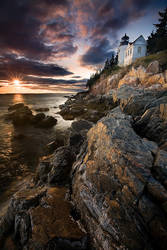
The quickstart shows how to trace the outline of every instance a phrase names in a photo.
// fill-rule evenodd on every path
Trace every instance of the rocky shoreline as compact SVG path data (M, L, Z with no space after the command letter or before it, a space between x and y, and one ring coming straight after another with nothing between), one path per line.
M52 127L57 124L57 119L51 116L47 116L43 113L39 113L35 115L33 115L32 111L29 107L24 105L24 103L18 103L14 105L13 105L8 108L9 113L6 115L6 119L7 119L11 120L14 126L24 126L31 125L35 127L44 128L48 128ZM40 108L42 109L37 109L37 111L48 111L48 109Z
M29 182L24 189L15 194L11 200L7 211L0 223L0 240L2 249L61 249L84 250L88 249L107 250L117 249L144 250L165 250L167 243L167 90L163 88L145 87L140 85L136 86L130 83L122 85L109 91L106 95L94 95L90 92L81 93L69 98L65 104L61 106L60 114L66 119L77 119L72 123L66 145L54 149L54 145L50 145L50 155L42 159L39 164L34 179Z

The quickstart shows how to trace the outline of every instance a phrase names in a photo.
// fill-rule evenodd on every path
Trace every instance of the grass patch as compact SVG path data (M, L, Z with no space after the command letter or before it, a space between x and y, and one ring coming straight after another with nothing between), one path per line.
M137 67L141 65L145 67L147 67L151 62L156 60L159 61L162 71L166 70L167 68L167 50L166 50L153 54L137 59L136 60L131 66Z
M115 85L115 87L117 87L119 80L123 78L132 68L132 67L136 68L140 66L142 66L146 68L150 63L154 61L158 61L160 65L160 68L161 72L167 70L167 50L164 50L147 56L136 59L132 64L125 66L121 67L117 65L113 65L111 68L107 68L95 73L88 81L87 83L87 87L88 87L90 91L92 87L105 79L110 76L110 77L115 74L119 74L119 76Z

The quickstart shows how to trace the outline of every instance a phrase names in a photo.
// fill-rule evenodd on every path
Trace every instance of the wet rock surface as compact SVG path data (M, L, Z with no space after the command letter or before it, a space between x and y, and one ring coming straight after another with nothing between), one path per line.
M167 80L166 67L165 67L160 63L156 60L155 60L146 65L135 65L135 63L130 66L124 67L119 68L116 72L108 76L106 76L102 74L99 80L95 84L91 86L91 92L94 96L101 95L109 94L109 92L126 84L128 86L142 88L142 87L147 88L145 87L152 89L162 89L167 86Z
M156 143L143 139L135 133L132 126L134 121L131 116L123 114L120 108L116 108L106 117L100 120L88 133L88 145L87 150L82 153L73 167L73 176L72 195L76 206L80 212L82 220L85 224L88 231L92 237L94 244L97 249L166 249L167 239L167 224L166 205L167 193L164 184L166 180L165 174L161 180L160 175L161 171L165 171L166 160L166 156L164 152L159 152ZM155 169L160 168L156 175Z
M74 249L85 249L110 250L114 249L147 250L165 250L167 243L167 117L167 90L146 88L136 85L130 86L122 81L120 88L111 90L106 96L104 91L102 95L94 96L90 93L80 93L68 99L65 104L60 107L62 116L66 119L76 119L68 131L68 137L65 143L60 142L58 147L55 140L47 145L49 155L42 158L37 168L36 174L32 183L22 190L14 195L8 208L7 212L0 222L0 240L2 249L53 249L59 250ZM53 126L54 120L43 113L33 115L30 109L22 104L18 104L9 108L9 117L13 122L15 126L31 125L45 127ZM155 62L146 69L140 68L132 73L139 74L140 79L148 74L152 77L153 71L160 75L160 66ZM91 247L88 246L88 234L91 240ZM22 141L22 135L16 139ZM119 77L111 80L118 81Z
M58 113L66 120L72 120L76 118L78 119L82 119L87 120L91 122L96 122L105 115L108 110L111 109L116 106L113 101L112 95L100 95L96 97L94 96L89 95L85 93L79 93L74 97L70 99L64 104L60 106L61 111Z
M18 103L18 104L13 105L8 108L9 113L6 118L10 120L12 120L14 126L23 126L32 125L36 127L43 128L48 128L52 127L57 124L57 119L51 116L45 116L45 114L44 113L40 113L34 116L30 108L22 103ZM41 111L45 111L47 110L43 110Z
M52 155L50 155L47 157L43 157L40 162L37 168L37 171L35 181L37 183L47 183L51 185L56 185L61 186L66 185L70 183L70 173L72 169L72 166L76 159L77 155L79 152L87 137L87 133L89 129L94 125L90 122L85 120L81 120L72 123L69 134L69 137L67 141L67 145L65 146L59 147L54 151Z
M48 180L49 184L51 184L64 185L64 184L69 182L69 177L73 162L74 162L75 158L75 156L71 150L71 148L67 146L65 147L61 147L56 150L54 154L51 158L50 160L50 164L51 170L48 175Z
M48 112L49 110L49 108L44 108L46 107L42 108L35 109L36 112Z
M6 220L1 221L0 227L1 229L0 233L1 243L3 238L3 234L7 232L10 224L14 224L14 240L7 240L1 244L1 249L10 246L9 244L13 244L14 248L13 249L62 249L66 250L70 249L72 250L87 249L87 236L85 232L79 227L76 221L72 218L71 213L72 206L65 198L67 191L67 189L63 187L61 188L41 188L27 187L27 189L24 189L16 193L11 202L6 215Z

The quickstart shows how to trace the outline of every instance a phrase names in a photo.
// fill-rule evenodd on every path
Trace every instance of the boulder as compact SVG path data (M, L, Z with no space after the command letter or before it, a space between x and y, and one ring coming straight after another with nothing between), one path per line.
M67 189L63 187L61 188L33 188L28 187L20 191L15 195L11 201L6 218L10 219L9 214L10 216L9 209L12 214L12 218L10 228L14 230L14 237L16 245L12 244L11 240L5 242L5 245L13 247L12 249L30 249L34 250L39 249L43 250L47 249L80 250L87 250L87 236L83 230L79 227L76 221L72 218L71 213L72 208L71 204L67 201L65 197L67 192ZM2 223L0 229L2 230Z
M107 89L106 93L110 92L108 91L110 90L118 87L118 83L121 77L121 73L117 73L119 74L115 74L108 77L107 82Z
M38 108L34 110L37 112L48 112L49 110L49 108Z
M67 146L63 146L65 147L61 147L56 150L50 160L50 166L51 170L48 175L48 183L54 185L63 185L69 182L69 177L73 162L74 162L75 158L75 157L72 151L71 152L71 147Z
M88 135L88 147L82 151L73 167L72 178L72 195L73 201L76 207L81 214L81 219L84 223L93 240L95 249L101 250L124 249L140 250L143 249L166 249L167 239L167 216L164 210L165 203L167 198L165 189L159 180L155 179L157 175L153 175L154 157L157 153L157 148L156 144L147 140L140 138L135 132L132 127L133 121L131 116L123 114L118 107L112 111L89 130Z
M83 132L85 133L84 134L83 136L83 133L76 133L72 131L71 132L69 136L68 143L68 144L71 148L72 152L77 155L80 151L80 149L83 143L84 143L85 137L84 135L85 135L85 134L87 130Z
M130 71L126 73L122 79L121 78L118 84L118 88L119 88L123 85L129 85L133 87L135 87L139 85L140 85L142 80L147 78L148 76L146 72L146 69L142 66L140 66L135 69L133 66Z
M52 127L57 124L57 119L51 116L47 116L46 118L41 121L42 122L37 123L37 126L41 128L48 128Z
M163 150L159 150L157 154L155 159L154 166L153 168L156 174L164 185L167 187L167 181L166 183L167 177L167 152Z
M163 145L166 141L167 135L167 123L165 110L166 104L163 102L167 102L166 96L158 99L157 99L145 107L146 110L142 116L137 120L136 121L134 125L134 129L142 136L146 137L149 139L157 142L159 146Z
M40 123L41 121L45 119L45 114L44 113L40 113L36 115L33 117L33 123L36 124Z
M160 115L163 120L167 120L167 100L166 103L160 103Z
M22 126L31 124L33 119L32 111L30 110L28 106L26 106L16 109L12 114L11 112L11 116L10 116L14 125L17 126Z
M154 61L152 62L147 66L146 71L147 73L158 74L160 70L160 66L158 61Z
M33 115L32 112L28 106L26 106L22 103L18 103L9 107L9 109L10 113L7 116L8 119L12 120L12 121L15 126L19 126L34 125L35 127L48 128L52 127L57 124L57 119L53 118L55 117L49 116L45 117L45 115L44 113L40 113L36 115Z
M125 75L119 82L118 88L122 87L121 86L126 84L127 85L134 86L132 87L137 87L140 83L139 78L137 76L133 76Z
M120 88L118 89L113 91L113 98L114 102L119 104L122 110L122 111L135 117L136 116L142 115L146 109L145 107L154 101L156 101L156 97L157 93L153 91L147 90L145 90L141 88L137 88L137 89L130 86L124 85Z
M16 103L18 104L11 105L9 106L8 111L12 111L22 108L20 109L24 108L24 103Z
M32 237L29 241L28 245L32 250L39 249L57 249L70 250L68 249L75 250L86 250L87 246L87 241L86 234L79 228L77 224L72 218L70 214L71 208L70 203L65 200L65 195L67 191L65 188L53 188L48 190L46 198L42 199L45 206L40 206L33 208L29 211L30 216L32 225L33 225L32 230Z
M23 189L16 193L12 198L9 204L6 214L1 218L0 223L0 242L1 242L6 234L7 233L10 231L14 224L15 220L15 216L21 212L21 211L28 210L31 206L35 206L39 204L40 199L46 194L46 188L44 188L38 187L40 188L32 189Z
M93 123L85 120L80 120L78 121L74 121L71 126L72 130L73 130L78 133L79 133L83 130L87 130L88 131L93 125Z
M53 141L46 145L48 153L52 153L59 147L64 146L64 137L62 138L55 138L57 139Z
M48 178L48 173L49 173L51 169L50 160L51 157L49 156L47 157L43 157L40 161L37 168L36 175L34 179L34 180L37 184L38 182L42 183L46 183Z
M143 89L137 89L127 85L122 85L119 89L113 90L112 93L114 103L119 103L123 100L127 100L133 96L142 95L144 91Z
M134 87L140 87L144 86L147 87L151 86L151 88L156 88L158 85L158 88L162 88L166 83L166 75L164 71L164 73L160 73L160 66L158 61L153 61L146 68L142 66L140 66L136 68L132 67L130 71L128 72L119 80L118 87L119 88L123 85L128 85Z

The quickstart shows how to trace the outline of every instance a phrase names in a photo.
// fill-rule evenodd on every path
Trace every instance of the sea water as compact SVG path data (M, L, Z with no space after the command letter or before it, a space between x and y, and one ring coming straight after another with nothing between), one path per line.
M39 160L45 153L47 144L55 140L56 140L57 136L64 132L71 124L71 121L65 121L58 113L59 109L59 105L63 104L67 99L63 94L1 94L0 97L0 211L4 203L8 201L12 195L15 192L22 187L24 181L27 177L30 178L32 177L36 169ZM34 111L39 108L49 108L49 112L45 112L44 111L45 115L50 115L54 117L58 120L57 124L53 127L48 129L43 129L31 127L30 126L24 127L14 127L10 120L5 119L5 116L8 112L8 106L21 102L28 105L35 115L38 112Z

